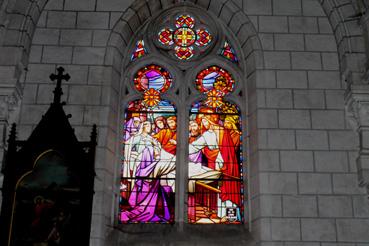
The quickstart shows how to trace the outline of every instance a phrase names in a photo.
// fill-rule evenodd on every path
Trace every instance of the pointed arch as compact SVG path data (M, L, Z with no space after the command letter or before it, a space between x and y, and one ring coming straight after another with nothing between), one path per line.
M129 54L134 48L135 43L141 38L142 33L140 30L150 21L154 19L161 13L168 11L172 8L181 7L190 7L202 11L206 10L213 18L220 18L222 21L222 28L228 29L227 33L235 44L240 61L241 66L236 65L220 56L216 51L214 56L209 56L209 61L204 62L207 64L216 61L220 64L224 63L230 63L226 67L237 67L235 74L239 82L234 92L239 95L255 94L256 71L263 68L263 57L260 43L254 27L251 22L242 11L231 2L214 6L215 2L204 8L201 3L193 3L187 2L175 5L171 3L165 4L159 6L154 4L151 6L150 1L135 4L123 14L114 27L109 39L107 51L105 58L105 65L112 67L115 72L121 74L124 90L127 91L126 95L120 95L124 102L130 101L137 96L128 83L130 82L129 76L135 68L151 62L156 59L164 66L174 62L160 54L151 54L152 47L148 45L149 55L132 62L126 54ZM173 93L168 93L167 98L173 98L175 103L182 106L178 110L178 136L184 136L188 135L188 109L192 108L188 103L198 96L190 85L189 75L182 76L180 71L177 71L173 74L179 79L174 84ZM188 172L187 165L185 168L178 171L177 180L179 197L185 196L185 190L183 182L186 178ZM176 209L175 221L187 221L187 215L183 217L184 209L183 200L177 197L175 209ZM239 185L237 193L238 200L243 200L241 188L242 184L246 181L245 177L237 174L238 177L236 181ZM243 209L236 209L234 214L238 214L237 224L244 221L242 217ZM188 146L188 140L184 141L187 138L181 138L178 143L181 147L177 147L183 150L184 146ZM236 123L239 127L239 130L243 129L241 125L241 112L239 110ZM235 16L229 19L225 13L232 10L236 10ZM240 99L243 109L243 114L246 114L246 103ZM220 43L213 51L219 50L222 46L222 42L217 42ZM193 95L186 95L188 91L193 91ZM237 158L242 159L241 155L239 150ZM193 71L188 71L187 74L193 74ZM147 20L147 22L141 22L141 20ZM182 163L183 158L179 157ZM243 145L241 149L248 145ZM178 179L182 182L178 184ZM240 202L239 206L244 206ZM188 98L185 102L182 100ZM246 87L246 79L248 83ZM182 105L186 105L184 109Z

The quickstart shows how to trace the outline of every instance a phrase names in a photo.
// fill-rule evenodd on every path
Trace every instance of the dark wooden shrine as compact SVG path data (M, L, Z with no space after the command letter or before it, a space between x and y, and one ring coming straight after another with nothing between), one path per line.
M0 245L30 246L73 245L89 245L94 179L94 160L96 144L96 125L92 130L90 141L86 142L78 141L68 120L70 116L65 114L61 100L62 93L61 82L70 78L68 74L63 74L64 68L58 67L58 74L49 75L51 80L58 80L54 92L54 100L50 107L32 133L28 140L22 141L16 139L16 124L12 126L3 165L4 182L2 190L3 200L1 209L0 226Z

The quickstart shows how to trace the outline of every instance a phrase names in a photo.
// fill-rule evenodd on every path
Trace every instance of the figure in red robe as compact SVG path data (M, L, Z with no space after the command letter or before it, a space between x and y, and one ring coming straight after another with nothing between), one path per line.
M168 126L168 128L163 129L158 132L157 134L153 135L154 138L158 140L158 142L160 142L162 148L166 151L174 155L176 154L176 143L177 145L176 138L176 130L177 126L176 121L176 116L169 116L166 121Z
M200 113L198 117L201 122L201 127L203 132L209 131L209 130L215 133L217 141L212 146L208 144L203 150L203 154L208 158L208 167L216 169L219 161L219 152L224 163L220 169L223 175L223 179L221 183L220 190L221 190L220 199L224 202L228 200L240 207L242 205L240 193L241 191L240 172L240 168L234 141L229 130L219 125L219 116L210 109L200 109ZM214 146L217 145L217 148Z

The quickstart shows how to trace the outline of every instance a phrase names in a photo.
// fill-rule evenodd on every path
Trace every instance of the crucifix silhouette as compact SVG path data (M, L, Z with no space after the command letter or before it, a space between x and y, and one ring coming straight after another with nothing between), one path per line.
M52 103L56 104L60 103L61 97L63 94L62 87L61 89L62 80L68 81L70 79L70 75L68 74L63 74L64 70L65 71L63 67L58 67L57 69L58 73L56 74L51 74L49 78L53 81L57 80L57 84L54 91L53 90L54 96L54 102Z

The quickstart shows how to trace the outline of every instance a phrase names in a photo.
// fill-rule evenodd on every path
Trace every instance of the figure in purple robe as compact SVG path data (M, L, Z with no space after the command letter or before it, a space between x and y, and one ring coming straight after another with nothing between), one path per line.
M130 119L125 123L124 130L125 130L124 139L122 140L127 141L131 138L131 137L137 134L139 130L141 121L139 117L134 117Z
M134 163L138 163L134 170L135 177L134 184L129 197L128 202L130 208L121 212L120 217L122 222L168 222L171 218L171 214L168 205L168 199L171 193L173 192L170 186L164 186L160 184L160 177L174 171L174 164L170 161L165 162L162 158L162 150L159 142L150 135L152 128L150 121L144 121L138 134L133 137L130 148L134 160L132 160ZM168 153L164 154L168 156Z

